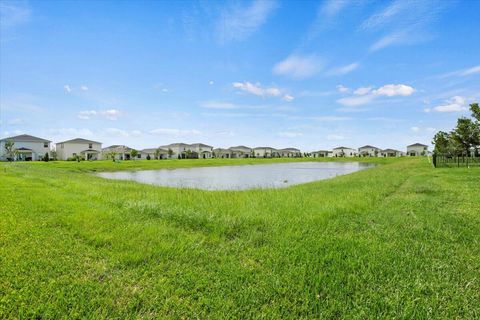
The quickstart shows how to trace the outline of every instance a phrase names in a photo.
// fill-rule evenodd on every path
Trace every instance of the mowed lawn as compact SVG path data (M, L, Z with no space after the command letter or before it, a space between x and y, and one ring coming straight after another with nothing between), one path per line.
M198 160L107 162L0 163L0 318L240 318L288 318L292 319L331 318L415 318L472 319L480 317L480 168L433 169L425 157L396 159L373 159L381 166L332 179L277 190L211 191L166 188L121 181L106 180L90 174L97 171L189 166L259 163L263 160Z

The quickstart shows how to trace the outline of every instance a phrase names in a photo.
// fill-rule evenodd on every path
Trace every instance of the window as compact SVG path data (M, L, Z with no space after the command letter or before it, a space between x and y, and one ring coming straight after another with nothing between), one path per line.
M140 159L141 158L141 154L138 154L137 157L138 158Z
M63 149L64 148L64 144L62 143L61 145L61 149Z
M93 145L92 147L92 143L89 143L89 149L92 149Z
M75 153L72 154L74 158L75 157L78 155Z
M48 148L48 142L44 142L44 148Z

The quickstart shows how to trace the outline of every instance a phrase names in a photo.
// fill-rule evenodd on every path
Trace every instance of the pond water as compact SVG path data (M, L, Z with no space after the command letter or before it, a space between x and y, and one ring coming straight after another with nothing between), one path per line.
M141 183L180 188L193 188L207 190L241 190L259 188L281 188L303 183L332 178L340 175L344 175L375 166L371 164L354 162L292 162L290 163L249 165L204 167L133 171L111 172L97 173L98 176L109 179L130 180Z

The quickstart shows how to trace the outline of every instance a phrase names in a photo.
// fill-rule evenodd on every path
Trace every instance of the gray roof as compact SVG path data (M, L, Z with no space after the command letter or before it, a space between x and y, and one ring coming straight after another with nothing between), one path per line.
M111 145L111 146L103 148L102 151L114 150L118 152L129 152L133 149L129 147L124 145Z
M344 149L350 149L355 150L353 148L340 146L340 147L333 148L333 150Z
M400 152L401 154L401 151L393 149L385 149L381 151L384 152Z
M162 146L163 148L168 147L166 148L171 147L185 147L190 146L189 144L181 143L173 143L168 145Z
M16 136L10 137L8 137L0 140L1 141L11 141L9 140L16 142L14 141L25 142L50 142L52 141L25 134L24 134Z
M92 143L101 144L101 142L99 142L91 140L80 138L74 138L76 139L67 140L62 142L58 142L57 144L62 143Z
M212 146L200 143L193 143L195 144L191 144L191 146L195 146L206 147L213 148Z
M415 143L407 146L408 147L420 146L423 147L427 147L429 146L419 143Z
M278 149L278 151L287 151L296 152L300 152L300 150L295 148L286 148L282 149Z
M366 145L359 148L360 149L374 149L379 150L381 149L374 146L368 145Z
M247 149L252 150L252 148L246 146L240 145L241 146L236 146L228 148L231 150L238 149Z
M252 149L255 149L253 150L262 149L267 149L278 150L272 147L256 147Z
M147 148L142 150L139 152L146 153L155 153L157 149L161 151L159 152L166 152L164 153L168 152L168 150L160 148Z
M316 151L311 152L313 153L332 153L332 151L326 150L320 150Z

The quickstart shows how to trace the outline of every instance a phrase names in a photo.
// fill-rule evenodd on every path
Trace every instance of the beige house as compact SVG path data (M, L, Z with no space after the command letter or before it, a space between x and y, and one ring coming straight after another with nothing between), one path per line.
M213 154L215 158L232 158L232 152L230 149L216 148L217 149L213 149Z
M357 150L352 148L340 146L333 149L332 154L333 157L354 157L358 155Z
M50 145L51 141L29 135L25 134L6 138L0 140L0 160L7 160L11 157L7 153L5 146L7 141L13 141L13 150L15 150L16 155L10 160L21 161L30 161L41 160L46 154L50 152Z
M60 160L67 160L78 156L83 159L88 160L97 160L101 159L102 150L100 141L98 142L81 138L74 139L56 143L56 147L57 157Z
M278 149L277 151L280 157L301 157L302 155L301 151L299 149L293 148L285 148L283 149Z
M279 156L278 152L275 148L269 147L255 147L257 148L253 148L253 150L255 157L260 158L270 158L277 157Z
M428 146L420 143L417 143L407 146L407 155L410 156L421 156L428 155Z
M150 159L157 159L157 155L159 160L160 159L167 159L168 157L168 150L160 148L148 148L146 149L140 150L137 157L139 159L147 159L148 156L150 156Z
M328 157L332 157L333 155L332 151L324 150L318 150L320 151L315 151L310 153L312 158Z
M191 144L191 150L194 154L194 158L199 158L203 159L212 158L213 156L213 147L205 144L199 143L194 143L196 144Z
M133 149L127 146L123 145L113 145L102 149L102 154L104 159L106 159L109 154L114 153L115 153L115 159L118 160L130 160L131 158L131 152Z
M191 148L189 144L181 143L174 143L172 144L167 145L163 146L160 146L160 148L167 150L167 154L169 149L170 151L171 149L171 154L169 158L177 159L186 158L187 152L189 149L191 153Z
M368 157L376 157L380 155L380 153L381 149L370 145L366 145L362 147L361 146L358 150L358 154L361 156Z
M254 149L244 146L234 146L236 147L231 147L228 149L232 152L231 155L232 158L248 158L252 156L253 150Z
M386 150L381 150L379 155L382 157L400 157L404 155L404 153L398 150L392 149L384 149Z

